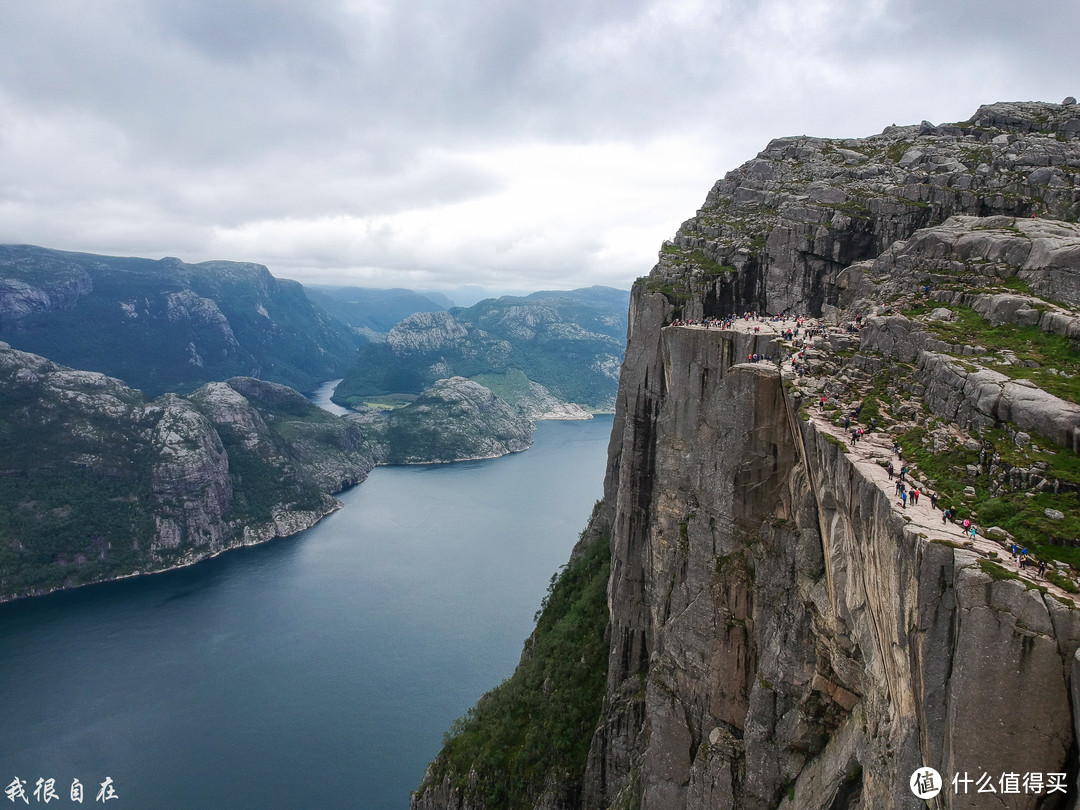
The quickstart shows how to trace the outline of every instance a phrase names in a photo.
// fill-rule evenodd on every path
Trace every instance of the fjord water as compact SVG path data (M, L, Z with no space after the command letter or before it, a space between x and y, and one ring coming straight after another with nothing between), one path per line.
M68 806L72 780L78 778L91 805L106 777L111 777L118 808L260 808L281 807L404 808L451 722L512 672L551 575L564 563L601 490L611 417L587 421L540 423L532 450L495 460L423 467L378 468L363 484L340 496L346 507L303 534L223 555L189 568L0 606L0 783L24 780L31 804L36 780L54 778L59 805Z

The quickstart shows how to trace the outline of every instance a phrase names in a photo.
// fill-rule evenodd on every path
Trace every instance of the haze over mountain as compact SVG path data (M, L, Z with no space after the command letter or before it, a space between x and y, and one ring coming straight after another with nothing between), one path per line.
M523 403L541 398L602 410L612 407L626 326L627 293L610 288L595 287L563 292L540 292L525 296L483 300L470 308L410 315L391 330L385 343L365 345L358 353L357 360L335 392L334 402L356 406L387 398L407 399L420 393L438 380L458 376L475 379L535 417L537 405Z
M365 340L384 341L390 330L398 323L414 313L441 311L453 306L452 302L440 301L411 290L401 289L378 289L351 287L307 286L306 290L308 297L333 317L345 324Z

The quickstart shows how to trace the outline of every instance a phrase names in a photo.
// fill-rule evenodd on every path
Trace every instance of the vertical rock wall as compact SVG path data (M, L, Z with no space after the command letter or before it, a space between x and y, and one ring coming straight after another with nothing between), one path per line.
M945 774L1067 773L1071 793L1001 795L1004 807L1066 807L1076 800L1075 653L1080 640L1080 613L1016 581L996 581L980 567L978 556L909 531L880 488L853 467L841 448L802 419L773 367L736 362L755 350L752 336L714 330L662 328L671 304L638 285L633 295L629 345L613 435L606 499L613 523L609 679L605 714L593 742L584 793L588 807L707 808L923 807L907 786L914 769L929 764ZM953 795L949 785L940 807L977 807L986 795Z

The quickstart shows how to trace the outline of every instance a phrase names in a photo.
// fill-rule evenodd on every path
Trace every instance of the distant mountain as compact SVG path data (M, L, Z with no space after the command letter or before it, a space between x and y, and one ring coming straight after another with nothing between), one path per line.
M309 298L331 315L341 321L366 340L382 341L393 327L402 320L417 312L433 312L445 310L454 304L441 295L442 300L407 289L379 289L355 287L306 286L306 290Z
M379 463L398 464L437 463L491 458L528 449L532 442L533 424L483 385L460 376L437 381L407 406L391 410L367 409L365 414L355 417L363 427L364 437Z
M274 278L263 265L220 261L189 265L175 258L156 260L66 252L25 245L0 245L0 340L71 367L99 371L155 396L166 391L190 391L202 383L241 375L276 381L301 390L311 390L318 383L341 375L349 366L359 340L310 301L300 283Z
M583 290L535 293L529 296L488 299L466 309L411 315L390 330L386 343L363 345L357 355L357 360L335 392L334 401L355 407L379 398L416 396L439 380L457 376L478 380L518 406L516 392L529 391L529 399L551 402L577 403L600 411L611 407L616 392L627 323L628 292L594 286Z
M566 401L602 408L609 407L614 400L627 330L628 292L606 287L595 286L571 291L544 291L521 297L508 296L482 301L467 309L453 311L458 321L476 327L491 336L505 340L514 347L510 366L521 369L529 379L542 384L554 395Z
M340 505L330 494L362 480L375 463L356 421L328 414L286 386L245 377L209 383L185 398L171 393L152 401L120 381L95 372L76 371L0 343L0 600L188 564L236 546L251 544L304 530Z

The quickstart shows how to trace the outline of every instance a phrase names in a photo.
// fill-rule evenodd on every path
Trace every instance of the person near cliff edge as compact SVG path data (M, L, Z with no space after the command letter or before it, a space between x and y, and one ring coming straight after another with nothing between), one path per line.
M906 491L902 490L900 494L902 506L905 510L906 508L908 499L908 495Z

